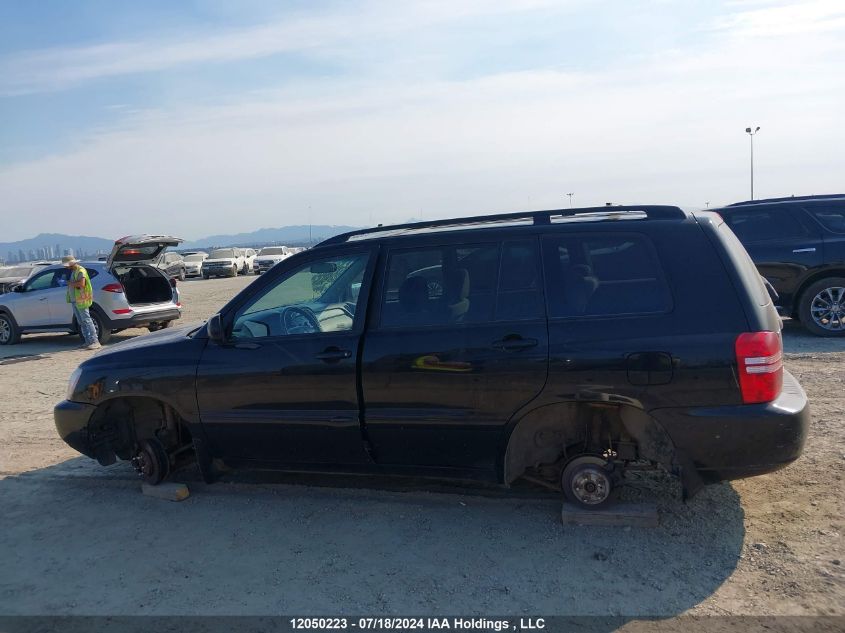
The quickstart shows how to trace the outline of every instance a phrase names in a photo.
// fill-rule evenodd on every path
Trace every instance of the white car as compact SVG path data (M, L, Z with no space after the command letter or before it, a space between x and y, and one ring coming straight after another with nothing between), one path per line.
M192 252L184 255L185 270L186 276L190 277L195 276L200 276L202 272L202 264L208 257L208 253L202 252Z
M204 279L211 277L227 276L234 277L240 274L245 274L249 272L247 268L247 261L241 248L225 248L215 249L210 252L208 257L202 262L201 269L201 274Z
M260 274L269 270L273 266L287 258L292 254L287 246L272 246L262 248L254 260L253 269L256 274Z
M244 257L246 264L247 270L246 268L245 274L247 274L253 270L254 262L257 254L255 250L251 248L244 248L246 249L241 249L244 253Z

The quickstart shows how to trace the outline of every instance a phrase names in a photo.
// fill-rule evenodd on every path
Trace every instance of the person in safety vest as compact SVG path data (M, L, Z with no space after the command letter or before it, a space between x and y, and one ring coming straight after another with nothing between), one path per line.
M62 258L62 263L65 267L70 269L66 298L71 305L84 342L81 348L91 350L99 349L101 346L97 338L96 329L89 310L93 302L93 290L87 270L81 266L79 260L72 256L66 256Z

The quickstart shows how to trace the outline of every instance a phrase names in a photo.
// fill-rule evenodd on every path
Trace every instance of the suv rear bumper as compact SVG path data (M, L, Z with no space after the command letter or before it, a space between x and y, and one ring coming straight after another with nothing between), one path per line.
M175 307L156 310L135 313L125 318L114 318L110 319L110 329L123 329L135 327L144 327L154 323L160 323L175 320L181 318L181 310Z
M677 408L656 409L650 413L664 428L674 443L675 449L690 459L704 482L737 479L771 472L787 466L801 455L809 428L810 414L806 395L799 383L790 373L784 370L783 390L775 401L765 404L742 405L685 409Z

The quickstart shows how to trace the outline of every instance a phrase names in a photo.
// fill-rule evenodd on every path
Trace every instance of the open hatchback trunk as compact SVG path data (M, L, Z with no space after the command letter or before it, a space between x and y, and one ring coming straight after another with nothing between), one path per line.
M184 240L170 236L160 236L143 235L125 237L116 241L107 261L110 272L120 281L124 288L129 305L139 305L168 302L174 300L174 291L170 281L164 273L151 264L166 248L180 244Z

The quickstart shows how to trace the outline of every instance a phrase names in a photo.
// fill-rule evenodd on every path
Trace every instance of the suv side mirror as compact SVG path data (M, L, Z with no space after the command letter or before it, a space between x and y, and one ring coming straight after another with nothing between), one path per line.
M206 328L209 339L214 342L219 343L224 342L225 336L222 321L220 314L215 314L208 320Z

